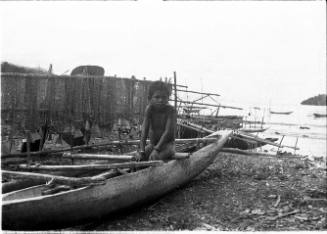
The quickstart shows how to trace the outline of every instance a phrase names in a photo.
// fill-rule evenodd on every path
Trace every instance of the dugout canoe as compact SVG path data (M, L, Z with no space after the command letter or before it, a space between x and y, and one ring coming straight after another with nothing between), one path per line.
M230 131L221 131L218 138L217 142L208 145L195 152L188 158L177 160L171 160L159 166L151 167L105 180L104 184L83 187L76 189L55 194L42 196L41 192L44 185L36 186L2 195L2 226L3 230L45 230L62 228L67 227L96 219L113 212L138 204L153 200L174 189L186 183L206 169L213 161L232 132Z
M273 114L287 115L291 115L290 114L294 112L292 111L283 111L285 112L281 111L271 111L270 109L270 113Z

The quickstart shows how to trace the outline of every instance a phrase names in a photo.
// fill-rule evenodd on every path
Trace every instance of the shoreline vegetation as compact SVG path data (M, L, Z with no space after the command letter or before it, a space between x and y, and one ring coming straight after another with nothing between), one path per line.
M319 94L319 95L309 98L301 102L301 105L305 105L320 106L326 106L327 104L327 95L325 94Z
M279 231L312 230L326 230L327 195L326 163L325 159L313 162L303 158L276 156L275 158L248 156L229 153L219 153L213 164L188 184L175 190L156 201L103 218L94 222L65 229L70 231L85 230L103 231L108 230L131 231L135 230L144 231L154 230L171 231L183 230L236 231Z

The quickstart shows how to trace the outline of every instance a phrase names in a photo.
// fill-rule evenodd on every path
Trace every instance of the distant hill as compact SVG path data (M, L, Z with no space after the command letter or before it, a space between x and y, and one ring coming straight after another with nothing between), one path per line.
M322 106L326 106L327 100L327 95L325 94L322 94L318 95L314 97L309 98L301 102L302 105L307 105Z
M8 72L9 73L24 73L43 74L48 74L48 71L44 70L46 69L38 68L33 68L17 65L7 62L2 62L1 65L1 72L4 73Z

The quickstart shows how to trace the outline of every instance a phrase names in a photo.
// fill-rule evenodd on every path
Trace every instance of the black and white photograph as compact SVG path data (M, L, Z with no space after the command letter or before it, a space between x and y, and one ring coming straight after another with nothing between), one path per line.
M68 1L0 1L1 117L1 232L28 231L70 233L99 232L104 233L151 232L179 233L184 232L252 232L327 231L327 168L326 164L327 146L326 1L300 1L138 0Z

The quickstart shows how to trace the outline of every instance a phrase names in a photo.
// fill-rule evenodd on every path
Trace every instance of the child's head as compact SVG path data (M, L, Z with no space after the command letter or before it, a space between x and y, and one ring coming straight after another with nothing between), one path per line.
M168 99L170 95L170 90L167 84L161 81L156 81L152 83L149 88L148 100L153 104L157 105L158 104L166 104L168 103Z

